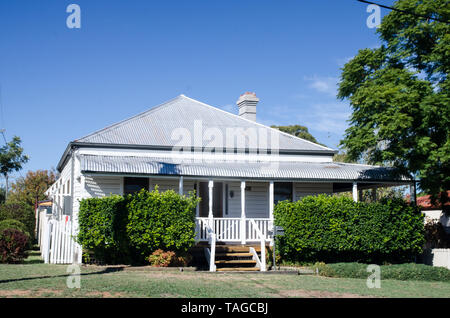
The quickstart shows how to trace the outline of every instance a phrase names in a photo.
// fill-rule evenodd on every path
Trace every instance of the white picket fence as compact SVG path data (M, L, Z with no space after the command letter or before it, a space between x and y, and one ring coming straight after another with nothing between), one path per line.
M42 223L41 254L45 263L58 264L69 264L75 261L74 257L77 246L73 236L74 234L74 226L69 216L63 216L60 220L51 218Z

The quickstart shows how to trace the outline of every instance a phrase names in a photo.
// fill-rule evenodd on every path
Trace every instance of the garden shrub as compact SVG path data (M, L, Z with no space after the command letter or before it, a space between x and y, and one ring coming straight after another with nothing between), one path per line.
M166 267L179 266L183 267L188 265L192 258L192 257L187 254L181 256L176 253L172 251L165 251L158 249L149 256L148 260L151 266L158 267Z
M445 229L441 223L435 220L428 220L425 225L425 241L426 239L425 248L450 248L450 234L446 233Z
M125 199L117 194L109 197L84 199L80 201L79 216L79 225L80 229L77 238L78 241L83 248L85 256L91 253L93 258L102 263L125 263L129 261L128 243L126 233L127 212Z
M22 261L27 256L28 236L22 232L16 229L5 229L0 232L0 263L17 263Z
M20 231L25 234L30 238L30 233L27 232L27 229L25 225L21 222L17 220L11 219L5 219L7 220L0 221L0 231L7 229L15 229Z
M195 209L199 200L195 195L187 196L182 196L172 190L160 192L156 186L154 191L149 192L144 189L137 193L128 196L127 201L128 219L127 232L130 243L135 255L139 255L142 261L146 259L155 251L159 249L167 251L173 251L179 253L184 253L195 244Z
M167 267L171 265L174 261L175 257L175 252L171 251L164 251L160 249L158 249L149 256L149 261L152 266L159 267Z
M295 202L283 201L278 203L274 209L275 223L285 229L285 235L277 238L278 247L283 260L299 262L314 262L318 261L333 262L346 262L353 261L375 263L412 261L416 255L421 253L424 242L424 233L423 216L417 207L410 206L401 199L387 199L377 203L369 203L355 202L349 198L323 195L309 196Z
M380 268L381 279L406 280L429 281L437 281L450 282L450 270L443 267L435 267L422 264L407 263L403 264L381 265ZM332 264L316 263L313 267L318 269L319 275L328 277L345 278L354 278L367 279L371 273L367 271L367 264L357 263L333 263Z
M24 224L26 228L26 232L30 235L34 235L35 227L35 216L33 208L23 204L0 204L0 221L9 219L13 219L19 221Z
M182 196L172 190L160 193L157 188L150 193L144 189L137 193L126 197L115 195L109 197L84 199L80 202L79 217L80 230L77 239L83 248L85 259L89 258L99 263L135 263L142 264L147 262L150 255L157 250L172 251L184 257L185 253L195 242L195 208L199 199L194 196Z

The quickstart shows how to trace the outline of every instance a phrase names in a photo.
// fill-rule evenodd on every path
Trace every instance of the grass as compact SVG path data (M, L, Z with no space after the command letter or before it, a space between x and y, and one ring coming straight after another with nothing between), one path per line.
M184 297L203 297L210 298L223 297L227 298L268 297L446 297L450 297L450 282L403 281L387 279L381 281L381 289L369 289L366 285L366 279L348 278L333 278L309 275L271 274L246 274L216 273L185 271L181 272L176 269L162 270L157 270L147 267L137 268L125 267L81 266L81 288L68 288L66 282L69 274L66 265L43 264L36 252L32 252L24 263L11 265L0 264L0 297Z
M379 266L380 274L383 279L389 279L406 281L410 280L423 281L433 281L450 283L450 270L443 267L435 267L422 264L406 263L404 264L383 265ZM311 267L312 268L317 267L319 270L319 274L323 276L341 278L367 278L368 274L367 269L369 265L365 264L352 262L350 263L333 263L329 264L319 263Z

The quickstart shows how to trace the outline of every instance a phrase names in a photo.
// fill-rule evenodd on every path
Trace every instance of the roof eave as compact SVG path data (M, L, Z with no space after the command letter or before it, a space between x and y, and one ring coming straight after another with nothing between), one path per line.
M79 142L75 141L70 143L68 147L71 146L93 148L114 148L118 149L155 150L171 151L175 148L171 146L157 145L150 145L128 144L115 144L97 143ZM331 156L339 152L331 149L329 150L312 150L282 149L278 149L275 153L283 154L306 155L314 155ZM233 148L233 151L238 152L246 152L244 153L255 152L259 149L240 148ZM191 147L191 151L200 151L213 150L216 148L196 147ZM223 151L231 150L224 148ZM267 150L270 152L270 149Z

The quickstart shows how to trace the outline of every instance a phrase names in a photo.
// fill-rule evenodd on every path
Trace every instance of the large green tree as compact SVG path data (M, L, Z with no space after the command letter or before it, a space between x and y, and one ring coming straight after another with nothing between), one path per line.
M0 173L5 177L6 185L5 195L8 196L8 178L9 174L15 171L19 171L25 163L29 160L28 156L23 154L23 149L21 146L21 139L14 135L13 139L4 146L0 147Z
M278 129L281 131L292 135L315 143L320 144L312 134L311 134L306 126L298 125L278 126L273 125L270 127Z
M400 0L393 4L395 8L415 14L393 11L386 15L377 31L382 42L379 48L363 49L343 67L338 90L338 99L348 99L353 110L350 120L350 124L341 143L350 160L358 160L363 157L370 163L394 166L402 173L414 176L418 179L420 188L436 197L440 192L450 189L450 99L449 94L450 82L448 76L450 65L450 24L432 19L448 21L450 17L450 7L447 0ZM442 196L443 201L449 200L446 196Z

